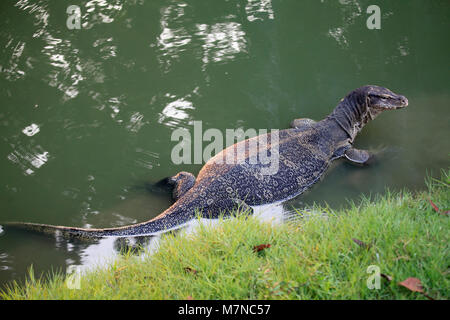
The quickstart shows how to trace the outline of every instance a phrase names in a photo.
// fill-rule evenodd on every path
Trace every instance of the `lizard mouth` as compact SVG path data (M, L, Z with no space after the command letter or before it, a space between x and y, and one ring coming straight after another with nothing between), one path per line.
M407 107L409 103L408 99L404 96L399 96L399 98L401 103L402 104L395 109L403 108Z
M381 99L376 103L374 107L379 110L392 110L401 109L407 107L409 103L408 99L403 96L399 95L394 98L395 97L389 97L389 99Z

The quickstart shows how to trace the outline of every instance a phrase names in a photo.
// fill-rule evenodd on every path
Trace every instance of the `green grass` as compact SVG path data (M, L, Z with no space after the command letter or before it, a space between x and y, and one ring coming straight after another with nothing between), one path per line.
M57 274L45 278L35 279L32 270L24 286L14 284L0 294L3 299L274 299L427 299L423 294L411 291L397 284L410 276L420 279L427 295L435 299L446 299L450 298L449 264L449 216L437 213L430 204L431 199L443 212L450 207L449 172L445 172L440 180L429 179L428 191L414 194L407 191L386 194L372 199L363 198L358 204L352 203L350 209L335 211L325 208L312 208L312 212L326 212L329 216L315 215L286 224L274 226L268 223L258 222L255 218L244 215L225 220L214 226L202 226L194 235L165 235L157 252L144 258L131 254L126 254L107 267L94 270L81 278L80 289L68 289L63 275ZM381 272L392 277L391 281L381 278L379 289L368 289L366 282L371 273L367 273L367 268L372 265L378 266ZM270 248L255 253L253 247L262 244L271 244ZM366 249L354 242L353 237L371 246Z

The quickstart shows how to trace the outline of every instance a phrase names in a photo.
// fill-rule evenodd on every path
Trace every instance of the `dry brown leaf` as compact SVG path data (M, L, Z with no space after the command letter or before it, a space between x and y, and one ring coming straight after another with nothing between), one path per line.
M194 275L198 273L198 271L189 267L186 267L184 268L185 272L194 274Z
M398 284L414 292L418 292L422 293L424 292L423 287L419 278L410 277L399 283Z
M436 204L430 199L429 200L429 201L434 210L441 215L448 216L450 212L450 210L443 212L442 212Z
M367 244L360 240L355 238L352 238L352 241L356 243L358 245L363 248L369 249L372 246L369 244Z
M436 206L438 205L434 204L432 200L430 198L429 201L434 210L439 213L440 211L440 209Z
M260 245L254 246L253 249L254 252L259 252L267 248L269 248L272 246L269 244L262 244Z
M424 289L420 280L420 279L412 277L410 277L401 282L397 283L400 285L414 292L418 292L422 294L427 298L430 300L435 300L435 299L426 293L425 294Z

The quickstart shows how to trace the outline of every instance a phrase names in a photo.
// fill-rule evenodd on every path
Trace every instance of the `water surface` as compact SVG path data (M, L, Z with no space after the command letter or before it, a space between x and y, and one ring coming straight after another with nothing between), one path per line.
M347 0L333 1L244 0L184 1L28 1L2 1L0 8L0 219L90 227L113 227L148 220L171 205L169 194L148 193L144 185L183 170L198 173L201 164L174 165L170 152L177 142L170 141L171 134L177 127L193 131L193 121L202 121L203 129L252 128L259 129L286 128L292 119L302 117L319 120L326 116L346 93L365 84L382 85L408 97L409 108L383 114L366 126L355 142L356 147L378 151L378 160L373 166L361 168L339 161L311 191L284 206L299 208L317 202L337 208L360 196L381 193L387 188L422 190L427 172L436 175L449 164L449 76L448 67L450 8L448 1L377 1L381 11L381 30L370 30L366 26L368 1ZM90 245L23 232L4 230L0 236L0 283L23 278L29 265L39 272L66 268L70 265L87 265L100 256L111 257L117 246L109 240ZM67 28L67 7L76 3L81 9L81 29Z

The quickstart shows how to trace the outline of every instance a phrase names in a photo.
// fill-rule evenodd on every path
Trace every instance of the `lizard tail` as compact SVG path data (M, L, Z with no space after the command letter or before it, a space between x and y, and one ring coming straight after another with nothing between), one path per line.
M11 222L1 223L2 226L34 231L41 233L53 235L60 235L71 238L83 238L91 239L109 237L121 237L144 236L150 236L180 228L195 217L194 211L191 213L181 209L176 206L172 206L156 217L148 221L136 224L121 227L96 229L92 228L81 228L75 227L59 226L44 224L24 222Z

